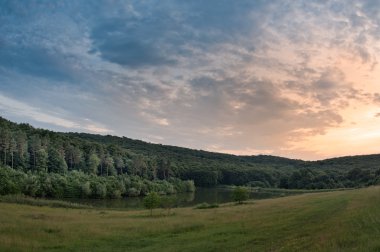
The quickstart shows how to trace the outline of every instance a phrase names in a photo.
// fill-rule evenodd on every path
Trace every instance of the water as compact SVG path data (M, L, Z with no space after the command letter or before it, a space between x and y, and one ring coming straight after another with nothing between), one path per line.
M194 206L201 203L205 202L211 204L216 203L218 204L231 202L233 201L232 194L232 190L229 188L197 188L195 193L187 193L179 194L168 196L162 196L165 198L170 199L175 207L183 207ZM65 199L68 201L83 204L91 205L95 207L105 208L120 209L140 209L144 208L143 203L143 197L127 197L129 198L115 199ZM263 199L280 197L285 196L292 193L276 192L269 192L257 191L250 193L250 199L257 199L255 200Z

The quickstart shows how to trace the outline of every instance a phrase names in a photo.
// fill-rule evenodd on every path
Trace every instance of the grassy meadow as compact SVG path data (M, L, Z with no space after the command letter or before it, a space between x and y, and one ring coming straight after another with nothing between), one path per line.
M218 208L208 209L180 208L172 210L170 215L166 215L166 210L156 209L152 218L147 211L121 211L98 209L86 209L54 208L5 203L0 203L0 251L293 251L380 251L380 187L371 187L364 189L307 194L249 202L243 205L225 204Z

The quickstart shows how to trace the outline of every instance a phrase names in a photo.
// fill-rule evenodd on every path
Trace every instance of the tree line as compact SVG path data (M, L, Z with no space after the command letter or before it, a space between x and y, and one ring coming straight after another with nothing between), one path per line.
M62 133L41 129L37 129L27 124L19 124L0 118L0 164L14 170L22 172L30 176L38 176L35 174L58 174L62 176L69 176L75 172L82 174L88 179L112 180L113 177L126 177L153 182L162 180L171 183L172 179L189 180L194 181L195 186L210 187L221 184L242 186L308 189L320 189L367 186L380 183L380 170L378 165L380 161L380 155L371 155L337 158L318 161L304 161L264 155L254 156L238 156L149 143L124 137L98 135L83 133ZM122 195L133 195L133 193L122 193Z
M97 176L93 174L87 174L80 171L70 171L64 174L40 172L25 172L7 167L0 167L0 195L15 194L22 194L33 197L64 198L97 198L99 199L110 198L133 197L146 195L150 192L155 192L161 195L172 194L182 192L193 192L195 188L193 181L183 181L177 178L170 178L167 180L153 180L143 179L138 176L130 176L125 174L114 176Z
M173 176L170 160L157 157L146 157L124 149L116 145L98 143L77 138L41 129L36 129L27 124L16 124L1 118L0 123L0 194L21 193L31 196L48 197L68 197L117 198L123 196L135 196L144 195L153 190L161 194L170 194L178 192L195 191L193 181L183 181Z

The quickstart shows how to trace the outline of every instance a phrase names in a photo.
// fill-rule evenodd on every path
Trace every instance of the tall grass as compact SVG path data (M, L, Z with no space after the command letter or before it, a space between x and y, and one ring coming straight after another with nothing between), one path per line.
M0 203L0 251L198 251L355 251L380 251L380 187L373 187L364 189L307 194L257 201L253 204L236 205L230 204L221 205L217 208L209 209L177 208L173 210L174 214L168 216L159 212L164 210L155 210L154 216L150 217L147 211L119 211L109 210L105 212L98 209L67 209Z
M19 194L15 194L17 195L10 195L0 196L0 202L5 203L23 204L26 205L37 206L41 207L42 206L46 206L58 208L70 208L79 209L88 208L92 208L92 206L88 205L81 204L63 201L38 198L34 198L26 196Z

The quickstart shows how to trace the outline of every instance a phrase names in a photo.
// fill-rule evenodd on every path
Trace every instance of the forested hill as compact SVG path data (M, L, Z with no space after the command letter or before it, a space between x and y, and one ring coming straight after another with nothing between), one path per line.
M27 124L16 124L0 117L0 163L19 171L35 173L52 173L63 174L73 171L77 171L95 176L106 177L122 175L136 177L149 181L154 181L158 180L167 181L177 178L184 180L193 180L198 186L213 186L221 184L247 185L265 187L300 188L329 188L363 186L378 183L380 172L380 155L372 155L336 158L319 161L305 161L265 155L251 156L238 156L149 143L124 137L106 136L82 133L60 133L42 129L37 129Z

